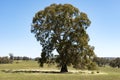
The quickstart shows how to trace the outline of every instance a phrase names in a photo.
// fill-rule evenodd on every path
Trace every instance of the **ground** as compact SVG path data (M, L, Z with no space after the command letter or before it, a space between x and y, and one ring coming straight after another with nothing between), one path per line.
M19 63L14 62L13 64L0 64L0 80L29 80L27 79L32 80L120 80L120 69L116 68L112 68L108 66L104 67L100 67L98 70L94 71L85 71L81 70L83 71L79 70L79 71L74 69L70 67L69 68L69 73L64 73L60 74L62 73L49 72L49 71L53 71L59 72L60 69L59 69L54 66L47 66L46 64L44 68L40 68L38 63L35 61L19 61ZM32 71L37 70L44 71L42 74L40 71L39 74L37 71L36 73L30 72L32 73L24 72L2 72L5 70L12 70L10 71L19 70L34 70ZM48 72L49 73L44 72L47 71L48 71Z

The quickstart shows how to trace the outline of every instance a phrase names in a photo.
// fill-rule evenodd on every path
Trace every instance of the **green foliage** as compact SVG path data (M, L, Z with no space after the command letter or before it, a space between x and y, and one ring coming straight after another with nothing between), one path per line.
M96 63L93 62L91 63L87 66L89 70L96 70L97 68Z
M112 67L116 67L120 68L120 58L117 58L115 59L110 62L110 66Z
M15 59L14 58L14 57L12 53L9 54L11 60Z
M7 57L0 57L0 64L5 64L12 63L12 60Z
M109 59L102 57L95 57L93 61L96 62L99 67L103 67L104 66L105 68L105 65L109 65L110 61Z
M81 12L76 8L70 4L63 4L65 5L59 4L53 4L36 13L34 18L33 19L33 23L31 28L31 32L34 33L37 40L38 41L39 41L43 48L42 50L41 57L42 57L40 61L41 62L41 66L43 66L43 62L44 64L47 60L48 59L52 59L50 58L52 55L52 51L56 49L56 50L59 54L58 59L57 58L58 63L61 67L65 67L66 69L65 71L67 71L67 69L66 66L71 64L75 66L75 69L77 65L82 66L79 68L82 68L87 67L86 64L88 65L89 62L92 63L92 60L95 55L94 54L94 47L90 47L92 46L88 45L88 41L90 40L88 35L86 31L86 30L89 26L91 22L88 18L86 13Z

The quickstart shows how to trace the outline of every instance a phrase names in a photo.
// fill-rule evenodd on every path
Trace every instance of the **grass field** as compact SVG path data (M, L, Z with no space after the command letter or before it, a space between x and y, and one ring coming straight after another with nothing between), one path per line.
M103 67L98 69L99 72L103 72L107 74L89 74L73 73L61 73L63 74L59 73L8 73L2 72L2 70L11 69L9 70L20 69L32 69L47 70L60 70L54 66L47 66L47 64L44 68L40 68L38 63L34 61L21 61L18 63L14 62L13 64L0 64L0 80L120 80L120 69L116 68L107 67ZM74 70L74 69L69 67L69 70Z

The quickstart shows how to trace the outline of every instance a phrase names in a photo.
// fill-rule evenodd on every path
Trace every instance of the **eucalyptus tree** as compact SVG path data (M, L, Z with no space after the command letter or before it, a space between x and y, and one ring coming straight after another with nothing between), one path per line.
M47 7L43 10L38 11L33 18L31 29L31 32L34 33L37 40L38 41L39 41L42 46L42 50L40 62L42 67L46 61L48 60L46 59L50 59L53 50L56 50L58 53L57 62L61 67L61 72L68 72L67 66L72 64L75 68L87 68L91 65L93 64L92 60L95 55L94 54L94 47L93 47L88 44L89 38L89 36L86 31L89 26L90 26L91 22L88 17L86 13L79 11L79 9L75 7L70 4L51 4L51 5Z

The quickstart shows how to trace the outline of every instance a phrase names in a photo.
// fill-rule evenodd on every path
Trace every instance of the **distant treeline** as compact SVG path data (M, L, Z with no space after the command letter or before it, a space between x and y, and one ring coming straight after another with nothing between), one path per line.
M24 56L23 57L19 56L16 56L12 59L15 60L34 60L32 58Z
M93 59L93 63L94 62L100 67L110 66L114 68L117 68L115 67L120 68L120 57L96 57ZM56 60L57 55L46 62L49 63L50 62L51 63L55 63L56 61ZM33 60L35 60L39 62L39 61L42 59L38 57Z
M0 64L3 64L12 63L12 59L11 61L9 57L8 59L7 55L6 57L0 57Z
M116 68L116 67L120 68L120 57L96 57L92 60L100 67L110 66ZM23 57L19 56L16 56L10 55L10 57L6 56L4 57L0 57L0 64L6 64L11 63L15 60L18 60L16 61L21 60L27 61L30 60L38 61L38 62L42 59L40 57L32 58L24 56ZM56 61L56 56L52 58L50 59L52 60L48 60L48 63L55 63Z
M27 61L30 60L34 60L34 59L24 56L23 57L19 56L9 56L11 57L6 56L4 57L0 57L0 64L4 64L13 63L14 59L15 60L19 61L17 60L23 60Z
M120 57L96 57L95 59L94 57L94 62L96 62L99 67L101 67L110 66L115 68L116 67L120 68Z

